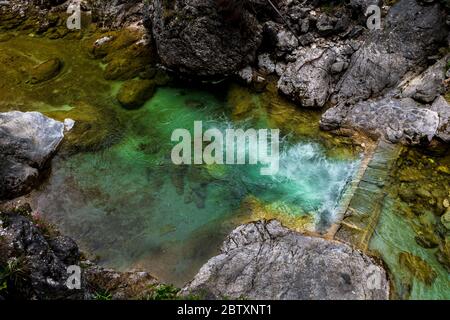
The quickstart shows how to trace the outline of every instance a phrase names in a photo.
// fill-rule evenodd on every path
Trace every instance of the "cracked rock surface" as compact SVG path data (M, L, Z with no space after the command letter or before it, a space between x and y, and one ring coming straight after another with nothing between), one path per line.
M320 238L305 236L284 227L276 220L254 222L240 226L230 234L223 244L221 254L210 259L200 270L193 280L182 290L181 295L190 293L203 295L206 299L234 298L261 299L389 299L389 286L385 270L374 262L371 258L345 244Z

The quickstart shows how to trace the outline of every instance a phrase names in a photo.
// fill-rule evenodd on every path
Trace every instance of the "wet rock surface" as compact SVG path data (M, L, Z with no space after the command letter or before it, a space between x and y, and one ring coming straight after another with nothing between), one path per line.
M279 222L273 220L269 222L262 221L246 224L235 229L223 244L221 254L209 260L201 269L192 282L185 287L181 293L200 293L211 299L219 299L223 297L257 299L387 299L389 295L389 287L385 271L370 258L358 251L344 244L313 237L307 237L283 227ZM370 289L370 276L377 279L378 289Z
M135 109L141 107L153 94L155 89L155 85L153 81L149 80L131 80L124 83L118 93L117 98L120 103L124 108L129 109Z

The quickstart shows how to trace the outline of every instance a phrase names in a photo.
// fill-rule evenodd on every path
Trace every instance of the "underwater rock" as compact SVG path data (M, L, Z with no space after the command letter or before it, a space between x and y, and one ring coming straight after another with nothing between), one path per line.
M450 230L450 210L448 207L446 211L441 217L441 222L447 230Z
M182 290L180 294L200 294L208 299L219 299L224 297L254 299L285 299L389 299L389 286L385 271L369 257L345 244L320 238L304 236L282 226L277 220L254 222L240 226L231 233L222 245L221 254L209 260L190 283Z
M243 6L241 1L230 1L231 5L227 6L227 2L207 1L182 1L178 0L170 2L161 0L155 0L152 4L154 8L152 23L152 30L158 52L163 64L182 73L192 74L196 76L218 76L232 74L254 60L256 55L256 51L260 45L262 29L253 15Z
M370 135L380 136L385 138L392 143L402 143L411 145L428 144L437 133L439 122L439 117L437 112L421 107L411 99L407 98L403 99L397 99L385 98L377 101L362 101L357 103L351 107L341 105L328 109L322 116L320 123L321 128L325 130L334 130L340 128L352 128L361 130Z
M401 252L399 255L399 261L400 265L408 270L414 277L428 285L432 284L437 276L436 272L433 269L425 260L408 252Z
M40 171L44 169L60 144L64 136L64 124L49 118L37 112L28 112L26 113L14 111L6 113L0 113L0 164L0 199L10 199L19 196L28 192L35 186Z
M129 80L123 84L119 91L117 95L117 99L122 106L127 109L136 109L142 106L147 100L153 96L155 89L155 85L153 81L149 80Z
M450 274L450 237L448 237L440 244L439 249L436 253L436 257L439 262L443 265Z
M148 45L144 43L137 42L129 47L119 51L109 54L106 59L107 65L104 71L104 78L107 80L127 80L135 78L151 64L152 60L152 52Z
M37 84L51 79L57 76L62 68L62 64L61 60L57 58L53 58L46 61L34 67L30 72L30 84Z

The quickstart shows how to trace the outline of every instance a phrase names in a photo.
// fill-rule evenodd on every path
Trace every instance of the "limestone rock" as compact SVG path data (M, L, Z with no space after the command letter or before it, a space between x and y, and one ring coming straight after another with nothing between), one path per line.
M431 103L434 99L445 91L444 85L445 75L445 70L447 63L448 57L444 57L437 62L420 75L409 82L407 86L403 89L402 93L403 97L411 97L420 102L425 103Z
M445 21L445 16L440 5L436 3L425 7L418 4L416 0L399 0L389 11L387 15L383 20L382 30L371 32L361 48L353 56L349 68L337 86L337 101L355 102L375 97L383 93L388 88L395 87L406 73L413 67L421 63L438 48L441 42L446 38L448 31Z
M210 299L219 299L223 297L257 299L388 299L389 287L386 272L369 257L343 243L301 235L282 226L277 220L248 223L236 228L222 245L221 254L209 260L190 283L182 290L181 295L192 293L201 294Z
M446 142L450 142L450 105L447 101L443 96L438 96L435 100L429 109L438 113L439 117L439 124L437 136L439 138Z
M383 136L389 141L393 143L401 142L408 145L428 144L437 133L439 122L439 117L437 112L422 107L411 99L400 99L384 98L384 99L372 101L362 101L350 107L341 105L328 109L322 116L320 124L321 128L325 130L332 130L340 128L353 128L361 130L371 135Z
M46 117L39 113L35 112L28 112L26 113L14 111L0 114L0 199L8 198L13 198L28 192L37 182L39 171L45 167L63 139L64 124Z
M295 62L289 63L286 67L278 83L278 87L281 92L294 100L299 102L303 107L322 107L327 101L332 89L331 85L330 68L336 58L336 54L332 49L320 48L307 48L298 51Z

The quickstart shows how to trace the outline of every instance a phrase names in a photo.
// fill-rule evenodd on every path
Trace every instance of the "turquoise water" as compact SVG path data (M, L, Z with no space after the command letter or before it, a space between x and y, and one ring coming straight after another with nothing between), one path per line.
M266 113L260 111L258 117L232 122L228 116L226 102L211 94L201 91L170 88L160 88L155 95L142 109L128 112L122 139L117 144L96 153L80 153L67 158L55 158L49 181L40 191L35 204L39 212L58 225L63 232L77 240L85 251L98 255L99 263L120 269L144 268L165 282L182 285L191 278L206 261L218 252L220 245L230 231L242 221L251 219L251 215L242 211L243 202L250 197L277 214L297 218L308 217L312 231L323 231L336 220L335 213L340 197L359 164L359 159L330 158L319 141L301 140L284 131L280 147L280 168L275 176L261 176L260 165L174 165L169 157L175 143L170 140L173 129L180 128L192 130L194 121L202 120L205 128L217 128L222 131L228 128L270 128Z

